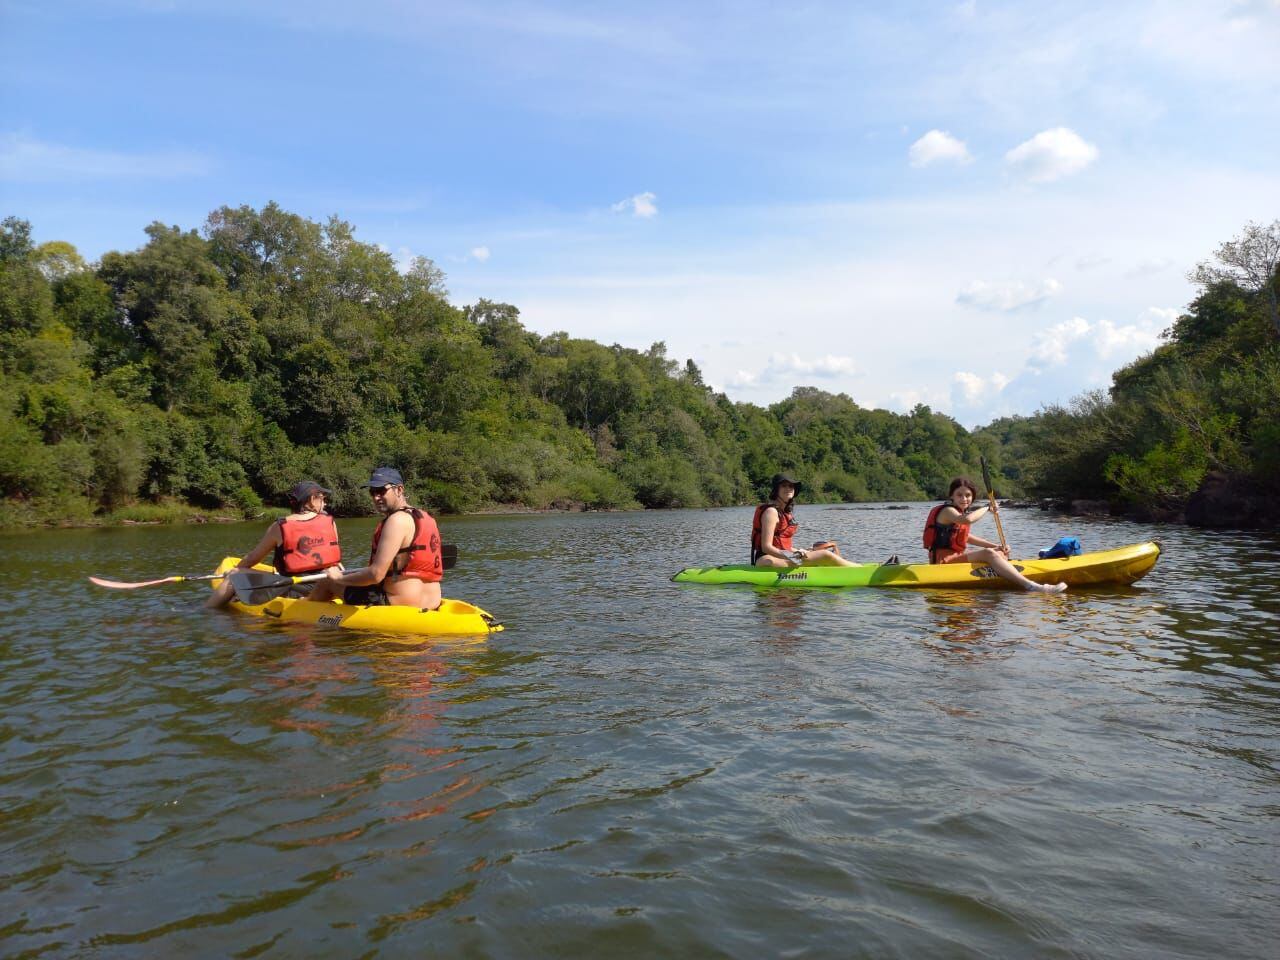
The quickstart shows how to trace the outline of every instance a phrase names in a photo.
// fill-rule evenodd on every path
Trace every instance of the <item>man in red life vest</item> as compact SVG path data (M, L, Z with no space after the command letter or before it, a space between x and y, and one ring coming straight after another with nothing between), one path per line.
M405 495L403 478L397 469L389 467L376 468L366 486L383 518L374 531L369 565L346 572L331 568L326 571L328 579L320 582L308 599L329 600L340 595L346 603L401 605L430 610L440 606L443 565L440 536L436 522L426 511L410 506Z

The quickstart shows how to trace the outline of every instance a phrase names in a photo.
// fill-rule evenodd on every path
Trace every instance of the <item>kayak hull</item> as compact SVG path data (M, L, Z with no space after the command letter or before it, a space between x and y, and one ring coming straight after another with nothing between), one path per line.
M1015 589L1016 585L1001 578L986 564L911 564L889 565L862 564L854 567L807 566L773 569L739 564L710 567L691 567L680 571L671 579L678 583L732 584L802 588L877 587L960 589ZM1066 583L1070 587L1131 584L1150 572L1162 552L1157 542L1146 542L1067 558L1014 560L1013 564L1029 579L1038 583Z
M240 612L280 622L308 624L329 627L424 636L475 636L503 630L503 626L481 608L460 600L444 599L437 610L425 611L414 607L394 606L367 606L347 604L340 601L320 602L281 597L260 605L249 605L233 600L228 606ZM238 557L225 557L216 572L223 575L239 562ZM271 567L260 564L253 569L273 572ZM218 579L211 582L215 590L222 580Z

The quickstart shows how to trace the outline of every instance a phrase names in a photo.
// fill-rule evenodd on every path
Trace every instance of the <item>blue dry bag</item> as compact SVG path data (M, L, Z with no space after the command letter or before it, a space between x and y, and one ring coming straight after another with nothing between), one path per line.
M1061 537L1050 549L1038 551L1039 559L1063 558L1081 554L1083 549L1077 537Z

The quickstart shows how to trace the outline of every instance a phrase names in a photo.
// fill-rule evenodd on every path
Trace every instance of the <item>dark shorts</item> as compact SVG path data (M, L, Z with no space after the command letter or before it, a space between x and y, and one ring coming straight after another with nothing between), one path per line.
M375 606L391 605L389 599L380 585L371 585L367 586L349 586L345 588L342 599L344 603L352 605Z

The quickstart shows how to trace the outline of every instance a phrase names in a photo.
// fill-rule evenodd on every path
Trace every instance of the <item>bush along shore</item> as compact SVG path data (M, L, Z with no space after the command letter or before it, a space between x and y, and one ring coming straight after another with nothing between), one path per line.
M0 526L158 522L255 517L282 505L280 493L305 476L332 489L338 515L368 515L371 503L359 485L373 464L394 463L409 477L417 500L437 512L714 506L755 502L779 468L798 474L810 502L923 500L941 496L956 474L977 475L979 457L988 459L1001 495L1106 501L1110 509L1219 525L1274 525L1280 445L1280 368L1276 262L1280 225L1250 226L1195 273L1202 291L1154 352L1114 374L1112 389L972 431L921 404L905 414L861 408L847 396L802 386L770 407L734 402L705 385L695 363L669 358L662 342L641 350L524 329L516 306L483 300L461 307L450 304L442 271L422 257L405 270L337 217L318 224L273 205L216 209L198 231L153 223L138 250L108 253L91 265L63 241L34 242L30 223L11 217L0 223Z

